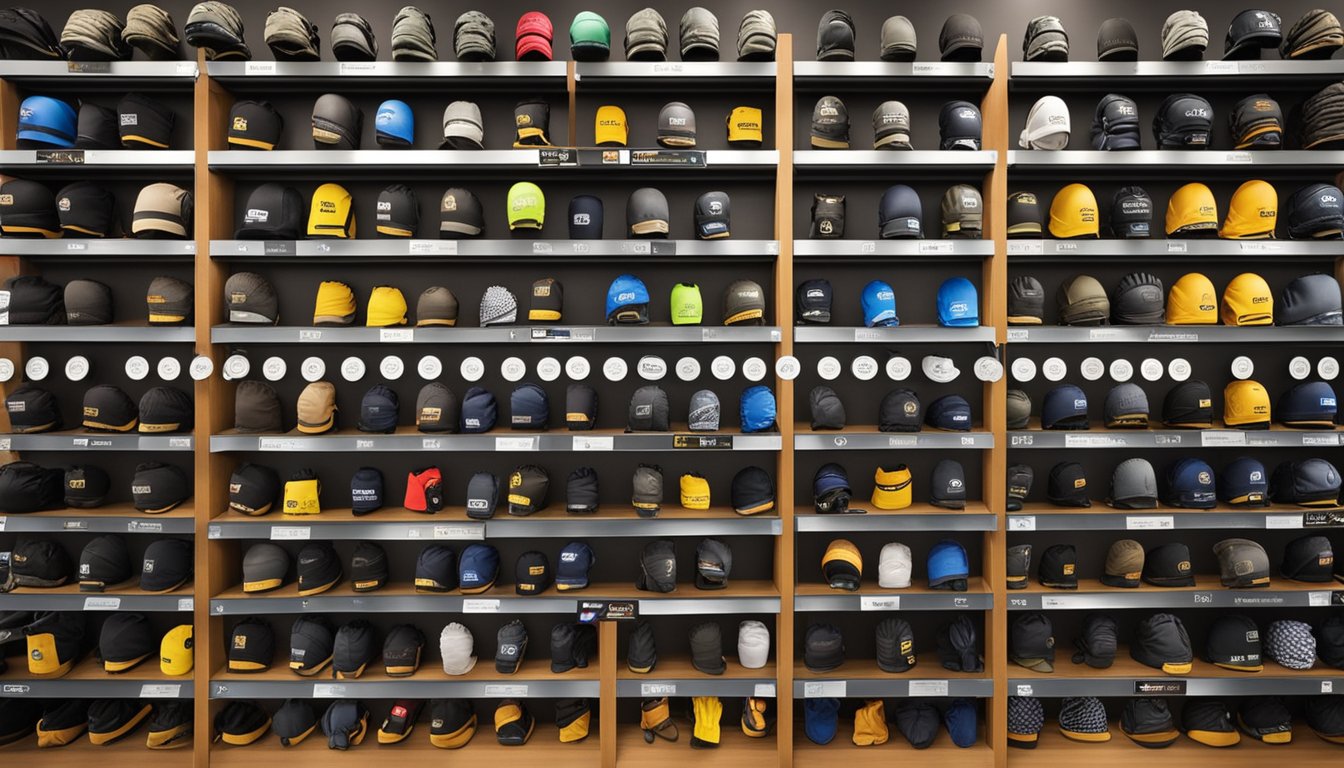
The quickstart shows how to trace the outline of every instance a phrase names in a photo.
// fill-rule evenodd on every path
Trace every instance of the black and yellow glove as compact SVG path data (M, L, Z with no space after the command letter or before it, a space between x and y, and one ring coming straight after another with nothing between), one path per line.
M720 722L722 715L722 703L718 697L710 696L692 697L692 709L693 731L691 742L692 748L718 748L720 740Z
M666 697L652 699L645 699L641 704L641 727L646 743L653 743L656 736L671 741L677 741L679 734L676 724L671 720L669 701Z
M763 738L770 734L774 726L774 719L768 715L769 699L755 697L744 699L741 723L742 730L745 735L752 738Z

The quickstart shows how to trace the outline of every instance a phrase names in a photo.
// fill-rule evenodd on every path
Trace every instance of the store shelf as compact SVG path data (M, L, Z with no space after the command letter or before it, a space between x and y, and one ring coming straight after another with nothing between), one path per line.
M1051 589L1033 581L1024 589L1008 591L1008 610L1071 610L1229 608L1324 608L1344 606L1344 591L1333 590L1334 583L1310 584L1275 578L1269 587L1254 589L1229 589L1222 586L1217 576L1198 575L1194 587L1165 588L1144 584L1136 588L1115 588L1106 586L1096 579L1079 579L1078 590Z
M194 152L187 150L2 150L0 154L0 169L17 170L30 172L41 171L60 172L64 174L93 173L103 173L123 171L150 172L157 174L191 174L194 170Z
M1052 326L1016 327L1007 329L1007 340L1011 343L1034 344L1115 343L1217 343L1338 344L1344 341L1344 326L1232 327L1211 325L1201 326L1161 326L1056 327Z
M1336 447L1341 445L1339 428L1320 430L1293 430L1275 424L1266 430L1248 430L1228 429L1215 421L1215 429L1197 430L1163 429L1105 429L1098 423L1088 430L1040 430L1038 419L1033 419L1029 430L1008 431L1009 445L1015 449L1090 449L1141 448L1188 449L1196 447L1209 448L1284 447Z
M689 762L698 768L759 768L771 765L778 765L777 740L773 732L765 738L748 738L737 723L740 713L735 710L736 702L724 701L723 706L723 720L720 731L720 742L716 748L693 749L688 745L694 729L689 719L679 714L689 711L689 703L674 703L672 710L680 738L673 743L657 737L650 743L646 743L637 722L622 723L615 739L619 765L636 765L640 768L685 768Z
M1105 670L1070 663L1068 650L1057 651L1053 674L1038 672L1010 663L1008 670L1008 695L1044 697L1088 696L1105 697L1160 696L1182 695L1197 696L1310 695L1338 691L1344 683L1344 671L1319 664L1308 670L1291 670L1266 660L1264 671L1257 673L1239 672L1222 668L1195 658L1190 675L1171 676L1133 660L1126 645L1118 648L1114 664Z
M794 342L802 344L893 343L923 343L938 344L961 343L993 343L995 339L995 328L986 326L955 328L951 327L910 325L879 328L818 326L811 325L794 327Z
M210 680L209 695L210 699L302 698L325 699L349 698L354 699L513 698L597 698L599 685L597 656L590 658L588 666L557 674L550 672L549 659L527 658L515 674L505 675L496 671L492 653L481 651L475 666L464 675L447 675L436 655L423 660L418 673L408 677L388 677L379 661L369 665L368 670L357 679L335 680L329 670L312 677L302 677L289 669L287 652L282 652L268 670L252 673L217 672Z
M951 173L967 171L985 172L993 168L997 161L997 152L992 150L975 151L929 150L889 151L883 150L794 150L793 155L796 176L830 176L861 170L870 172L884 168L887 172L940 171Z
M926 765L941 768L990 768L995 764L993 752L982 736L972 747L960 748L953 743L945 728L940 727L933 743L925 749L916 749L906 740L894 723L894 710L887 708L889 736L887 743L879 746L855 746L851 740L852 724L842 722L834 741L826 745L818 745L805 738L802 719L795 724L794 756L793 763L794 768L834 768L839 765L849 768L887 768L898 765ZM1076 762L1071 768L1077 768Z
M115 674L107 673L100 662L90 654L86 658L77 662L68 674L59 678L30 678L21 660L0 677L0 698L16 697L57 699L62 698L110 699L193 698L193 687L191 675L171 677L163 674L158 663L152 657L129 671Z
M70 508L12 515L0 515L0 531L8 533L48 533L71 532L160 534L192 534L194 530L194 508L190 501L165 513L152 515L136 510L131 503L111 504L91 509Z
M1210 149L1202 151L1150 150L1116 152L1089 150L1044 151L1040 150L1013 150L1008 152L1007 164L1013 172L1073 173L1081 171L1098 174L1151 177L1176 175L1186 178L1192 172L1243 177L1275 171L1297 171L1319 175L1322 168L1344 165L1344 152L1303 150L1256 151L1231 151Z
M328 86L337 86L346 90L369 90L380 91L393 86L399 91L431 91L441 94L446 90L456 93L468 87L487 91L522 90L529 92L562 93L566 90L567 64L563 61L529 62L506 61L498 62L389 62L290 62L252 61L248 62L208 62L205 69L211 78L231 87L277 89L312 90Z
M1340 759L1340 746L1323 740L1301 723L1293 729L1292 741L1288 744L1269 744L1243 734L1236 748L1214 749L1184 736L1160 750L1142 746L1125 736L1117 721L1110 722L1111 740L1101 743L1082 743L1065 738L1058 730L1057 721L1047 720L1036 747L1030 750L1012 750L1009 756L1009 765L1018 764L1032 768L1077 768L1081 762L1090 768L1132 768L1137 764L1158 764L1178 766L1195 766L1215 764L1221 768L1264 768L1268 765L1331 765Z
M100 433L69 430L34 434L0 434L0 451L100 451L189 452L193 450L194 438L189 435L157 435L147 436L136 433Z
M795 88L798 92L857 89L898 92L923 91L945 92L958 89L986 90L993 78L995 70L994 64L974 62L894 62L870 61L836 62L796 61L792 65Z
M1278 89L1322 86L1344 78L1344 68L1339 61L1289 61L1273 60L1229 61L1207 60L1203 61L1069 62L1065 63L1015 62L1010 63L1010 89L1027 91L1070 89L1094 91L1108 89L1158 89L1167 91L1176 86L1192 90L1231 89L1239 92L1268 88Z
M1269 530L1344 527L1344 508L1330 510L1306 509L1289 505L1276 505L1258 509L1221 506L1213 510L1197 511L1167 507L1147 510L1112 510L1102 501L1094 501L1090 511L1063 508L1041 503L1027 503L1021 511L1008 513L1007 528L1008 532L1111 530L1217 530L1222 529Z
M1063 261L1072 263L1080 259L1124 262L1153 259L1165 263L1177 259L1184 261L1241 261L1262 264L1267 258L1279 261L1332 261L1339 256L1339 244L1325 241L1271 240L1243 241L1213 239L1106 239L1072 240L1014 239L1007 242L1007 256L1014 263L1055 262ZM1213 326L1182 326L1194 332L1208 329ZM1237 330L1259 330L1252 328L1243 328Z
M777 69L776 62L660 62L610 61L606 62L578 62L574 65L577 90L612 89L639 91L694 88L698 92L729 90L734 92L751 91L774 91Z
M235 539L396 540L429 541L581 536L585 538L619 537L781 535L783 521L776 515L740 516L727 507L712 507L707 510L689 510L666 505L656 518L643 518L627 507L605 507L590 515L569 515L559 503L528 517L513 517L501 508L495 517L485 521L468 518L463 508L449 508L431 516L402 509L383 509L371 514L357 517L348 509L324 510L317 516L285 516L274 514L254 518L231 510L209 521L208 534L209 539Z
M675 697L702 696L743 697L760 696L774 698L776 691L776 668L773 659L760 669L743 668L734 657L725 657L726 669L722 675L710 675L697 670L687 657L660 654L655 668L650 674L637 674L630 671L622 659L617 666L616 696L624 698L663 696Z
M21 239L4 237L0 242L0 254L46 260L113 260L158 261L162 260L191 261L196 253L196 242L187 240L147 240L128 238L103 239L97 238Z
M982 260L994 254L994 241L965 239L949 240L876 240L841 239L809 239L805 240L795 240L793 246L795 261L832 263L837 259L845 261L875 261L888 262L892 259L951 260Z
M138 573L136 578L100 593L80 592L78 580L53 588L37 588L21 587L0 595L0 610L16 610L31 611L38 610L95 612L104 611L165 612L190 612L194 609L193 587L190 582L171 592L162 594L144 592L138 589Z
M16 765L40 765L44 768L87 768L91 765L114 766L136 766L140 768L185 768L192 764L192 752L190 744L180 748L169 750L148 749L143 728L124 740L109 745L93 745L85 735L67 745L58 748L38 747L35 734L31 734L19 741L5 745L4 755ZM261 768L254 763L250 768Z
M227 344L309 343L350 345L355 344L551 344L592 343L627 344L774 343L780 341L781 329L774 326L547 326L384 328L352 327L319 327L232 325L216 325L211 330L211 342Z
M51 87L61 85L112 89L122 87L150 88L172 86L178 89L189 89L199 73L196 61L121 61L109 62L0 60L0 79L22 85Z
M714 241L680 240L425 240L388 238L364 240L260 241L236 240L215 240L210 243L211 259L234 262L299 263L327 264L348 262L367 264L374 258L379 265L406 263L456 261L483 261L495 264L504 259L524 261L557 262L611 260L626 264L631 258L661 260L678 263L689 261L773 262L779 254L779 242L772 240L726 240Z
M426 706L414 731L403 743L378 744L375 732L387 707L374 707L369 726L370 732L359 746L346 751L332 750L320 729L296 746L282 746L272 731L248 746L211 745L208 764L214 768L293 768L297 765L347 766L365 768L370 765L395 765L401 768L441 768L445 765L484 766L491 768L591 768L599 763L599 740L596 711L593 715L588 737L580 742L561 744L550 705L543 705L531 710L536 725L527 744L521 747L501 745L494 734L490 709L478 712L478 729L467 746L450 751L434 747L429 740L431 716ZM320 717L325 702L317 701L314 707ZM187 752L181 766L187 765L192 753Z
M959 697L986 698L993 695L993 682L987 672L972 673L944 669L934 653L920 654L916 665L910 671L899 673L888 673L881 670L874 659L847 658L839 668L824 673L811 671L801 661L794 664L793 696L797 699L820 697L893 698L920 697Z
M498 430L483 434L427 434L418 432L412 427L400 427L394 434L373 434L342 430L322 435L307 435L294 431L281 435L262 436L231 431L210 437L210 452L238 451L336 453L389 452L498 452L675 451L693 450L780 451L782 438L776 433L745 434L693 433L674 425L674 431L665 433L627 433L618 430L602 429L574 433L555 431L544 433L513 432Z
M795 426L794 450L805 451L871 450L884 450L902 448L987 450L993 447L993 434L986 432L946 432L933 430L917 432L880 432L875 426L851 425L840 431L811 431L809 423L801 422Z
M208 164L211 171L233 174L273 174L279 170L291 172L309 172L329 179L336 168L341 177L398 174L430 175L439 176L444 173L515 174L531 170L543 185L546 177L576 173L589 177L594 175L632 173L644 178L654 175L682 173L703 174L712 170L723 171L774 173L779 164L779 153L773 150L712 150L695 152L693 163L640 162L640 157L651 153L670 156L676 151L686 158L686 151L651 148L644 150L638 149L593 150L594 154L609 156L612 160L588 162L588 153L581 150L572 151L575 162L563 163L546 161L538 149L425 150L370 149L358 150L278 150L267 152L220 150L208 152Z
M67 343L186 343L195 342L194 328L187 326L154 326L126 323L84 326L72 325L0 325L0 342Z
M794 609L798 612L847 612L932 611L989 610L992 606L993 598L987 583L979 577L971 577L968 581L968 590L964 592L934 589L919 584L905 589L881 589L875 582L862 584L860 590L852 592L830 588L826 583L800 583L795 586Z
M950 510L919 502L901 511L879 511L865 508L869 506L860 500L851 500L851 509L865 509L865 514L819 514L811 507L797 507L794 515L796 532L804 533L875 532L910 531L997 531L997 516L989 512L984 502L970 501L965 510Z
M295 583L261 594L245 594L239 584L210 599L210 615L286 614L310 612L335 613L452 613L577 614L580 601L625 600L638 602L640 615L670 615L778 613L780 601L772 582L733 579L725 590L697 590L689 583L681 584L674 593L658 594L635 589L632 583L594 583L584 590L565 592L552 589L541 595L518 596L511 584L498 586L484 593L467 596L458 593L438 594L417 594L411 584L391 584L374 592L354 593L345 582L319 595L299 597Z

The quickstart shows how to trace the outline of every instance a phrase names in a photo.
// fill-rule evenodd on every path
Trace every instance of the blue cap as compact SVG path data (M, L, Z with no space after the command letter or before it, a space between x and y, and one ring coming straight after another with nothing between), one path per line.
M1225 467L1216 479L1219 499L1232 506L1265 506L1269 504L1268 474L1262 462L1250 457L1239 457Z
M380 105L377 111L375 120L376 130L376 141L381 146L409 147L414 144L414 117L411 107L401 100L387 100Z
M1195 458L1184 458L1170 469L1167 476L1168 488L1166 503L1174 507L1202 509L1213 509L1216 505L1215 478L1211 466L1205 461Z
M894 292L891 286L885 282L878 280L873 280L863 288L861 302L866 327L891 327L899 325L899 319L896 313L896 305Z
M1047 393L1042 406L1042 428L1047 429L1086 429L1088 425L1088 400L1082 389L1074 385L1065 384L1054 387Z
M958 698L951 702L943 714L943 720L952 740L957 747L968 748L974 745L978 739L978 717L976 707L968 698Z
M817 471L814 477L814 495L819 497L830 491L838 489L851 490L845 469L841 465L834 463L828 463L821 466Z
M969 567L967 554L963 546L954 540L946 539L938 542L931 549L928 556L927 567L930 587L938 587L969 578Z
M768 387L761 385L756 385L745 390L741 396L740 407L741 428L744 433L760 432L772 428L776 421L776 403L773 393Z
M813 698L804 700L805 728L805 733L808 739L819 745L826 745L833 740L837 732L840 701L835 698Z
M595 561L595 557L591 548L584 542L575 541L566 544L560 552L559 560L556 570L555 582L559 590L574 590L586 588L589 583L589 572Z
M398 398L396 392L383 385L379 384L370 388L362 397L358 427L360 431L374 433L390 433L396 429L398 418Z
M648 306L650 299L649 293L643 281L631 275L623 274L613 280L607 292L606 307L606 316L608 323L648 323Z
M487 432L494 428L497 418L497 405L493 394L483 387L476 386L470 388L465 394L461 405L462 433L480 433Z
M379 469L372 467L361 467L353 474L351 482L351 499L352 513L357 516L367 514L377 510L382 506L384 498L384 484L383 477Z
M524 383L515 388L511 395L510 427L514 429L544 431L548 428L549 410L549 402L545 391L539 386L533 383Z
M978 295L975 287L970 280L964 277L952 277L942 283L937 293L937 306L940 325L947 327L975 327L979 325L978 316Z
M64 101L44 96L32 96L21 102L17 138L21 142L31 142L42 146L68 149L74 147L78 132L77 125L77 112L72 106Z
M934 401L928 408L926 416L926 424L936 429L952 431L970 431L972 424L971 407L967 400L959 395L949 394L941 397Z
M498 573L500 561L499 553L493 546L486 544L471 544L463 550L459 563L459 586L465 592L473 591L478 592L489 588L495 581Z
M600 198L589 195L579 195L571 199L569 206L568 230L570 239L603 239L603 203Z
M923 236L921 223L922 205L919 195L913 188L903 184L890 186L884 193L879 204L879 225L880 235L883 239L906 238L919 238Z
M1337 411L1337 402L1335 392L1329 384L1323 381L1297 383L1280 400L1276 413L1283 424L1296 427L1333 428Z

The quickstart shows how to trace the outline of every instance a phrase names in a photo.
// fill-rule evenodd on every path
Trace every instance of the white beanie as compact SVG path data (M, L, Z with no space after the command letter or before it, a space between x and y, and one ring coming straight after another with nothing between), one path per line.
M768 660L770 643L770 634L768 629L761 621L747 620L740 623L738 633L738 652L739 662L744 668L757 669L764 667Z
M880 553L878 570L879 580L879 586L883 588L907 588L911 586L912 557L910 548L903 544L894 542L884 545Z
M440 641L440 648L445 673L452 675L464 675L471 671L478 658L473 654L474 646L474 640L470 630L460 623L454 622L447 625L442 631Z

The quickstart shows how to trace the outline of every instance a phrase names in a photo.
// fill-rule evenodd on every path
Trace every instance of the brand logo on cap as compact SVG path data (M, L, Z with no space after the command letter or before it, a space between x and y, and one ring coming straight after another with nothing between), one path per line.
M1198 475L1198 482L1202 485L1208 485L1212 483L1212 478L1209 472L1204 471L1200 471Z
M617 294L617 301L622 302L633 302L636 296L634 292L630 291L622 292Z
M155 566L155 560L146 559L143 564L143 573L153 573Z
M1180 561L1177 565L1177 570L1182 573L1190 572L1192 566L1189 561Z
M120 115L120 125L124 127L129 126L138 126L138 115L134 113L125 113Z
M834 229L834 225L832 221L828 219L823 219L819 224L819 231L824 234L831 234Z
M246 216L247 223L266 223L269 218L269 211L262 209L248 209Z
M979 208L980 204L979 198L971 195L964 195L961 199L961 205L966 208L973 208L971 209Z
M97 407L89 406L83 406L83 415L86 417L95 417L99 416L99 410Z
M1334 195L1326 193L1321 195L1318 199L1320 203L1333 205L1338 203L1339 199Z
M903 410L906 415L915 415L918 410L918 404L912 400L908 400L902 404Z
M688 119L681 117L668 117L668 124L671 126L684 126L688 124Z
M516 644L506 643L500 646L499 651L501 656L517 656L520 650Z
M90 564L86 563L81 563L79 566L79 572L81 576L86 576L90 574L91 568Z
M1195 117L1208 118L1210 117L1208 109L1201 107L1197 107L1195 108L1187 109L1184 113L1184 117Z
M965 302L953 302L949 307L949 311L953 313L963 314L969 312L970 310L969 304Z
M530 115L526 114L517 114L515 117L516 126L520 127L529 126L532 124L532 119Z
M819 107L817 111L820 116L827 117L839 116L839 111L837 108L828 105Z
M464 418L464 422L465 426L474 428L478 428L481 426L481 422L479 418L468 417Z
M67 488L74 490L78 490L86 488L86 479L72 479L67 482Z
M246 118L242 116L234 116L232 124L232 130L238 132L246 132L248 129L248 122Z
M334 201L322 200L319 203L320 212L325 213L335 213L337 209L337 205Z
M4 194L0 196L0 205L4 205L6 206L14 204L14 198L12 194Z
M1078 478L1073 481L1073 485L1075 489L1081 489L1086 487L1086 478Z
M710 202L709 207L709 212L712 214L721 214L723 211L723 205L721 201L715 200Z
M649 404L640 404L635 407L635 415L638 417L644 417L651 416L653 412L653 406Z
M377 210L381 212L382 211L391 211L393 205L388 201L383 201L381 200L377 202Z
M577 213L573 215L572 223L577 226L588 226L591 222L591 218L589 213Z
M30 119L34 116L34 110L30 107L21 107L20 114L21 120L25 120Z
M488 500L484 499L468 499L466 506L468 510L483 510L488 509L489 505Z

